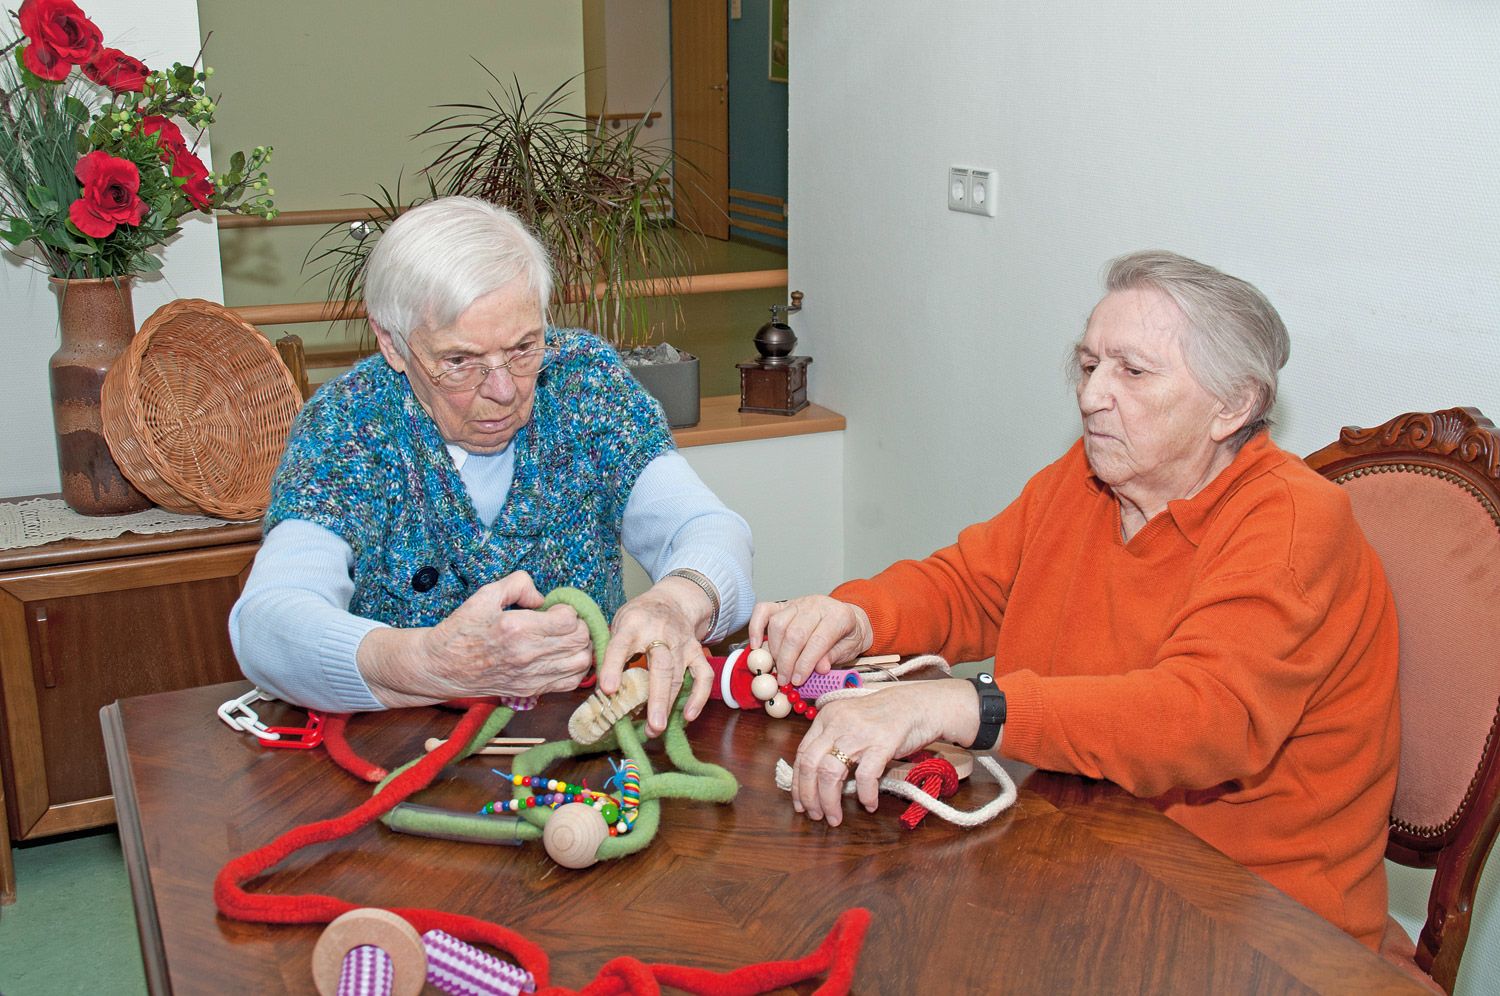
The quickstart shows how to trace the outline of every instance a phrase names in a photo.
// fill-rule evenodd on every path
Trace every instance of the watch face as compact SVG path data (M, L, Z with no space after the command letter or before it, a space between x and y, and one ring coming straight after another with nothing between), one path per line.
M976 677L979 682L986 684L993 684L994 680L993 676L987 673L979 673Z

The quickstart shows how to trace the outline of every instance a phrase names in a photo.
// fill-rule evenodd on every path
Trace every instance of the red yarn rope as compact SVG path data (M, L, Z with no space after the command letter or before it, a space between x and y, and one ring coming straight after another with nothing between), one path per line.
M264 895L248 893L242 886L306 846L342 838L366 826L424 787L465 748L494 710L494 703L472 704L444 743L394 778L384 789L342 816L294 828L264 846L227 862L215 878L214 899L220 912L231 919L267 923L327 923L357 906L335 897L318 894ZM855 966L870 919L869 911L854 907L840 915L817 950L799 960L753 964L724 973L667 964L648 964L626 956L607 962L592 982L577 992L577 996L656 995L664 985L702 996L751 996L827 974L824 983L814 992L828 996L847 993L852 984ZM422 933L437 928L468 942L486 944L509 955L536 980L539 996L569 996L576 991L549 986L549 959L544 950L515 931L472 917L423 908L390 908ZM337 739L347 748L342 733L348 717L343 715Z
M347 741L346 728L350 718L349 714L327 713L324 718L323 745L331 760L355 777L370 783L377 783L387 777L387 770L366 760L355 752Z
M922 752L928 754L907 773L906 781L918 787L935 798L945 798L956 793L959 783L956 770L949 760L931 752ZM915 829L929 812L919 802L912 802L900 818L900 823L908 829Z

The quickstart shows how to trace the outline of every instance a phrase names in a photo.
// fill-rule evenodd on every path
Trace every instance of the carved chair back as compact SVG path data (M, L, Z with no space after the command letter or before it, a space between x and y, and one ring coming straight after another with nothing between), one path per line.
M1416 946L1415 963L1445 990L1451 993L1469 931L1475 887L1500 823L1500 433L1476 408L1457 408L1431 413L1408 413L1372 429L1344 428L1338 441L1306 458L1310 466L1345 489L1359 523L1380 556L1395 599L1400 633L1401 758L1386 857L1404 865L1436 869L1426 920Z

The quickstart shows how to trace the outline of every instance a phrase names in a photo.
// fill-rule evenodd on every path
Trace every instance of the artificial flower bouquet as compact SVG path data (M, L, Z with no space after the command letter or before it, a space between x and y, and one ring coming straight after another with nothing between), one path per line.
M276 215L265 167L272 150L267 146L233 154L228 172L212 174L194 150L196 139L212 121L216 106L205 90L213 69L175 64L167 71L153 71L135 57L104 45L101 31L72 0L26 0L10 16L19 31L0 37L0 236L13 249L31 242L41 263L58 278L124 277L161 268L156 250L180 231L179 218L192 211L224 210L270 218ZM195 135L190 142L179 122Z

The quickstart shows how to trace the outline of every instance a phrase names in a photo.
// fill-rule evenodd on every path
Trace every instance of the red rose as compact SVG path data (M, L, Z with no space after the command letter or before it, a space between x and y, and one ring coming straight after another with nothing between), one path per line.
M140 92L144 87L146 78L150 71L143 62L117 49L111 48L102 48L83 68L83 73L94 82L107 87L114 93Z
M213 189L207 169L196 155L184 149L177 153L172 162L172 176L187 180L181 189L193 205L201 210L210 208Z
M103 151L94 151L83 157L74 171L82 186L82 195L69 206L69 217L80 231L93 238L103 238L112 234L119 225L139 225L146 213L148 207L138 196L140 177L137 167L128 160L114 157Z
M179 128L166 117L159 115L150 115L142 118L140 129L145 134L155 136L165 155L166 160L171 163L179 153L186 151L186 142Z
M23 61L27 69L44 80L60 81L67 76L73 65L88 62L98 51L102 42L102 33L72 0L24 0L18 14L19 25L30 42L23 52Z

